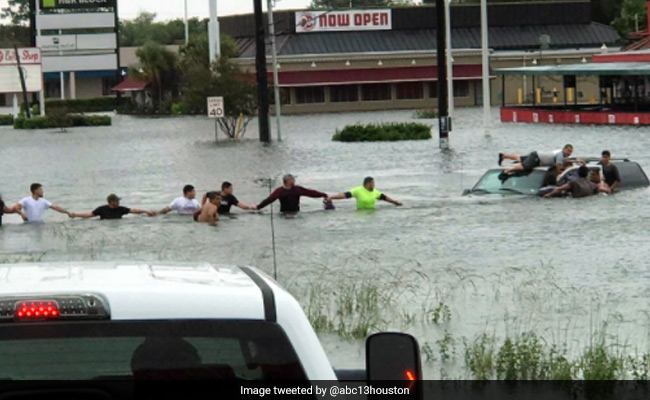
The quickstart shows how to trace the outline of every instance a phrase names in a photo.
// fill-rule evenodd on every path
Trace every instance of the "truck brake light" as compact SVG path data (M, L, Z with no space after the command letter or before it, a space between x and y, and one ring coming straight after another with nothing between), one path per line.
M49 301L29 301L17 302L16 309L14 314L16 319L23 320L48 319L58 318L60 314L57 302L55 301Z
M86 294L74 295L62 295L30 296L32 295L0 297L0 323L9 322L32 322L76 320L106 320L110 319L109 303L103 295L95 294Z

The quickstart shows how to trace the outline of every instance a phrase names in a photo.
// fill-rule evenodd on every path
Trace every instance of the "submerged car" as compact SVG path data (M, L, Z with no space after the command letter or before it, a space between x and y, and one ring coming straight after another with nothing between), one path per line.
M542 195L541 191L547 184L552 167L538 167L528 174L514 174L504 181L500 180L506 167L497 167L487 171L475 185L472 189L466 189L462 195L476 195L493 194ZM642 167L636 162L625 159L612 159L612 163L618 168L622 180L616 190L620 190L642 188L650 186L650 182ZM600 158L592 158L570 159L575 165L566 169L557 179L558 184L566 183L577 173L582 161L586 162L586 166L592 171L602 171L602 167L599 163Z

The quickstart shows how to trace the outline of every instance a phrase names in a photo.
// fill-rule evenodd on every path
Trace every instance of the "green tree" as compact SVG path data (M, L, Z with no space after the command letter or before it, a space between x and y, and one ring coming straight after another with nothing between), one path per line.
M242 136L257 107L256 98L256 87L231 59L238 55L238 49L232 38L225 35L221 35L221 57L217 62L211 65L209 61L209 47L207 33L193 38L188 44L181 49L182 91L182 108L184 113L191 114L205 114L207 110L206 98L212 96L222 96L224 99L225 117L217 121L221 130L231 138L235 138L240 116L243 116L241 131Z
M142 46L148 42L152 41L161 44L184 44L185 40L185 34L184 21L181 19L159 22L155 22L156 14L148 12L141 12L135 19L120 21L120 44L125 47L138 46ZM205 32L205 24L197 18L192 18L188 20L188 25L190 38L201 35Z
M151 82L153 105L154 112L166 112L169 110L160 110L160 106L167 94L174 91L174 82L178 72L178 58L176 54L157 43L153 42L149 42L135 52L141 65L129 67L129 75L136 80Z
M8 6L1 9L0 13L0 17L4 19L8 19L13 25L20 25L28 22L30 18L30 11L29 0L8 0Z
M637 20L638 17L638 22L639 30L645 30L647 25L647 17L646 0L624 0L621 7L620 13L612 23L612 26L617 29L619 33L624 37L631 32L635 32Z

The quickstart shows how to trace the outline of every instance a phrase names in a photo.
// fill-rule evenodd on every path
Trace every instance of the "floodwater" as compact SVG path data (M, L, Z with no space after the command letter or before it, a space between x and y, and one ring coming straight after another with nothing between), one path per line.
M462 341L486 333L501 337L533 330L549 341L578 350L597 332L605 332L612 341L628 344L629 352L650 350L650 248L646 229L650 221L650 191L640 190L582 200L505 197L461 197L462 189L471 187L485 170L495 165L498 151L525 153L534 150L552 150L573 142L578 156L598 155L604 148L639 162L650 170L650 132L648 128L529 125L500 125L495 109L493 127L486 133L483 129L480 109L459 109L451 136L452 153L441 153L437 140L416 142L347 144L329 140L336 129L355 122L412 121L410 112L392 112L284 117L284 142L265 147L257 142L256 120L251 123L243 143L214 142L214 122L203 118L146 119L116 115L113 127L33 132L0 129L0 191L9 204L27 195L30 182L44 183L46 199L76 212L89 211L104 203L109 192L120 195L125 206L160 210L179 195L184 184L193 183L201 193L216 188L224 180L232 181L240 201L255 205L270 192L258 179L295 173L300 184L334 194L358 186L367 174L375 177L379 190L405 203L401 209L382 203L376 212L356 212L353 201L337 202L337 211L325 212L319 200L303 199L303 212L295 219L274 218L278 280L307 305L310 293L324 298L337 296L342 285L375 284L390 301L383 327L408 330L434 349L447 331L455 340L455 361L448 365L439 360L427 364L427 377L467 377L462 368ZM199 225L173 214L154 218L130 216L122 221L68 220L66 216L48 210L43 226L22 225L16 216L5 216L5 225L0 231L0 258L1 262L80 260L204 261L255 266L274 275L270 210L260 214L237 211L235 217L221 222L217 228ZM320 335L334 366L349 368L363 365L363 343L329 334ZM441 303L449 307L450 319L436 325L426 313Z

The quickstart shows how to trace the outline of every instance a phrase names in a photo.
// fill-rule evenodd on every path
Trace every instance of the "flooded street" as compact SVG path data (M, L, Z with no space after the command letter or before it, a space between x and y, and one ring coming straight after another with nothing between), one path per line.
M183 184L195 184L199 193L217 188L224 179L233 182L238 199L256 205L270 192L258 180L293 172L301 185L333 194L358 186L366 175L374 176L379 190L405 203L400 209L383 202L376 212L356 212L354 201L338 202L335 212L324 212L320 200L302 199L303 212L295 219L275 218L278 280L299 299L312 318L324 322L321 337L335 367L360 367L363 363L362 341L350 338L349 325L342 329L336 315L349 311L345 321L375 329L407 330L433 350L426 358L427 378L468 378L462 368L464 339L471 341L484 332L501 337L533 330L548 341L579 351L598 332L630 353L650 350L650 248L646 229L650 221L650 191L639 190L581 200L504 197L461 197L463 189L471 187L487 169L496 165L498 151L523 153L555 149L572 142L576 156L596 156L606 148L616 157L629 157L650 171L650 133L649 128L529 125L502 125L494 109L494 127L486 134L481 127L482 112L478 109L459 109L455 117L449 154L440 153L437 139L424 142L372 143L339 143L330 141L336 129L355 122L412 121L411 112L393 112L287 117L283 120L285 142L264 146L257 142L256 120L251 123L243 143L214 142L214 122L203 118L146 119L116 115L113 127L31 132L0 128L0 194L11 204L28 195L31 182L43 183L47 200L76 212L87 212L104 203L108 193L118 193L124 206L160 210L181 194ZM66 216L49 210L44 226L23 226L15 215L5 216L0 235L0 262L88 260L197 261L255 266L273 276L270 208L259 214L240 211L214 229L173 214L153 218L130 216L122 221L69 221ZM439 346L447 335L452 360L444 361ZM327 323L328 319L348 334L341 338ZM353 292L369 294L343 305Z

